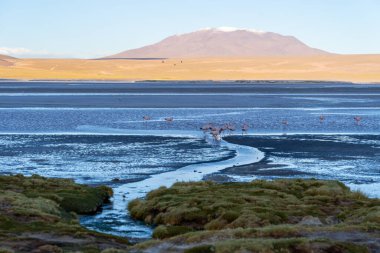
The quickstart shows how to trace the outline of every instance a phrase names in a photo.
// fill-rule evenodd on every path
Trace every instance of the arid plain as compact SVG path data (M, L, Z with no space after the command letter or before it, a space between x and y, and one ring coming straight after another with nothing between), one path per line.
M287 56L244 58L193 58L154 60L112 59L93 60L87 59L26 59L2 58L0 62L0 76L4 79L43 80L160 80L279 80L305 80L338 81L380 83L380 55L337 55L333 54L320 56Z

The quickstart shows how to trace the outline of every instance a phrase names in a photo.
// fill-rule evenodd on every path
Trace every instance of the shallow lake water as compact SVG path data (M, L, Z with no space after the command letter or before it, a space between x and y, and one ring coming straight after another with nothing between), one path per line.
M136 238L149 238L151 231L150 227L129 218L126 208L128 201L162 185L168 186L176 181L201 180L205 175L218 173L228 176L231 180L244 181L260 178L268 179L290 177L337 179L374 197L380 197L380 139L380 87L367 85L335 84L313 84L309 90L309 84L287 84L262 86L255 84L239 84L235 90L235 84L224 84L217 87L212 84L184 84L184 90L178 89L178 84L144 84L149 91L140 91L137 84L95 84L96 89L88 84L54 84L48 89L41 82L30 86L26 83L2 83L0 89L0 174L39 174L44 176L72 178L80 183L93 184L107 184L115 190L114 201L98 215L81 217L82 224L98 231ZM225 133L227 142L217 143L201 131L200 127L208 123L221 126L226 123L233 124L237 130ZM244 123L249 125L249 131L242 137L241 127ZM246 168L235 166L253 163L257 166ZM168 117L173 117L172 123L164 120ZM150 120L144 120L143 116L149 116Z

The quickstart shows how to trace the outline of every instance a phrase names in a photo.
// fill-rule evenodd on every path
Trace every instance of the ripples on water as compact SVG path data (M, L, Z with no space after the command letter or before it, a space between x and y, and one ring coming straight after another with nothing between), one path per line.
M81 183L109 183L116 178L126 181L142 180L152 174L174 170L187 165L202 162L210 162L230 158L235 152L219 146L213 146L201 139L191 138L180 138L148 136L76 135L0 135L0 173L21 173L26 175L37 174L52 177L72 178Z

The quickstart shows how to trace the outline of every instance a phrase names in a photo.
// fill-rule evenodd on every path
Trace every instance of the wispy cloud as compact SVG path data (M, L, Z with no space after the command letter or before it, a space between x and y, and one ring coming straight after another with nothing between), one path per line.
M45 50L32 50L27 48L19 47L0 47L0 54L1 54L18 57L48 57L46 58L53 57L58 57L62 55L51 53Z
M32 52L31 50L24 48L14 48L4 47L0 47L0 54L10 55L14 55L27 54Z

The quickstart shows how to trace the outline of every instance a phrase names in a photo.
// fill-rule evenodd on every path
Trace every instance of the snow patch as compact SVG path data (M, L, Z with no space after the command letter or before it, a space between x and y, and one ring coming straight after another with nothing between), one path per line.
M199 30L202 31L212 31L227 32L244 31L252 32L253 33L258 34L262 34L266 33L265 31L253 29L244 28L228 27L220 27L214 28L209 27Z

